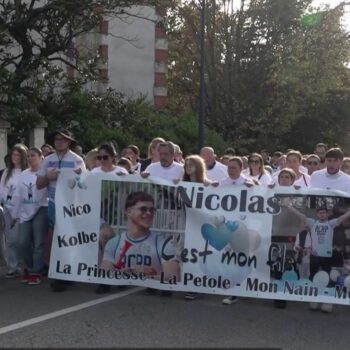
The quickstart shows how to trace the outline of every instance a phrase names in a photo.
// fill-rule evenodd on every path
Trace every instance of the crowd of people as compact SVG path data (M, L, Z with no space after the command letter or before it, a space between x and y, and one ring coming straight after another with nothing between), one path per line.
M2 238L2 247L7 269L5 278L20 278L20 281L29 285L38 285L47 273L50 257L50 250L55 222L55 196L56 182L62 168L70 168L77 172L88 171L94 174L99 173L138 174L143 177L153 176L164 179L176 184L180 181L201 183L205 186L270 186L294 186L298 188L315 188L339 190L350 194L350 158L345 158L341 149L337 147L328 149L327 145L323 143L316 144L313 154L302 154L299 150L290 149L285 152L276 151L270 155L266 150L245 155L237 155L233 148L226 149L223 155L217 155L212 147L203 147L198 154L188 154L184 156L179 146L160 137L154 138L149 144L146 158L142 159L139 148L135 145L128 145L118 153L112 143L104 143L84 154L69 130L61 129L53 134L53 146L45 143L40 149L35 147L29 148L22 144L14 145L5 159L6 168L1 171L0 196L5 222ZM311 233L302 247L296 243L295 248L297 254L304 249L310 248L311 255L318 251L317 256L310 258L318 261L317 269L328 269L331 249L315 248L318 232L312 229L316 223L307 218L306 222L310 227ZM67 285L65 281L55 280L50 284L54 291L63 291ZM101 253L99 259L105 264L114 259ZM231 304L237 301L236 296L223 299L223 304ZM102 285L97 288L98 293L108 292L110 288ZM184 297L189 300L194 300L198 294L188 293ZM317 224L328 221L328 216L318 218ZM331 306L327 305L320 310L331 312ZM145 208L145 213L151 213L151 209ZM341 221L338 219L331 224L336 225ZM330 245L331 237L324 244Z

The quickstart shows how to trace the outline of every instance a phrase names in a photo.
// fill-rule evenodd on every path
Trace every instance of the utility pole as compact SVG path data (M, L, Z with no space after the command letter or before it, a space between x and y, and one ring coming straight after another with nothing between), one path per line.
M201 0L201 14L200 37L200 83L199 100L198 123L198 152L204 145L204 130L205 108L205 49L206 15L206 0Z

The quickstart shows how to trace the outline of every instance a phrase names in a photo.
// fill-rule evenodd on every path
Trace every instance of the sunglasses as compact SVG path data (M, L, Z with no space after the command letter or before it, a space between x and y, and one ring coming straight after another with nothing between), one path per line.
M315 161L310 161L306 164L310 165L314 165L317 166L319 163Z
M156 212L156 208L152 207L143 206L137 209L143 214L146 214L148 212L153 215Z
M101 155L103 156L99 155L97 156L97 160L108 160L110 156L108 155Z
M257 160L249 160L248 163L253 164L260 164L260 160L256 159Z

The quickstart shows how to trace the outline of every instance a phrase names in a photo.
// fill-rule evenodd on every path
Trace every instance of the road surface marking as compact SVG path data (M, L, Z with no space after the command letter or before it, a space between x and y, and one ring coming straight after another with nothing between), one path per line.
M144 289L144 288L139 287L111 295L80 304L70 307L66 308L36 317L20 322L16 323L0 328L0 335L29 326L52 319L74 312L100 304L121 298L138 292Z

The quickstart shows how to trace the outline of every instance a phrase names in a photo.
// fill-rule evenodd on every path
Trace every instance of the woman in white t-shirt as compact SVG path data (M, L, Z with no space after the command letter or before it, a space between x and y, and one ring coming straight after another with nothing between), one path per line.
M10 150L10 164L8 168L6 168L2 175L0 183L0 195L1 203L4 208L5 228L4 232L5 240L4 248L5 248L4 254L7 267L7 272L5 276L7 278L12 278L16 277L16 274L20 272L20 264L18 234L18 222L16 219L16 214L15 209L16 205L14 196L18 183L21 172L27 168L27 147L21 144L17 144Z
M264 163L263 159L261 155L257 153L253 153L249 156L248 161L249 168L245 174L250 179L258 181L260 185L266 186L270 184L271 182L271 178L270 174L266 171L264 167Z
M245 185L249 186L254 185L254 182L245 175L242 173L243 163L241 157L235 156L231 157L230 157L227 163L228 171L228 177L221 181L220 182L220 186L227 185Z
M48 232L48 207L47 188L37 189L36 185L37 173L41 165L43 158L42 152L39 148L33 147L28 152L28 160L29 168L23 171L19 177L19 185L15 194L17 206L16 209L16 217L19 221L19 243L20 253L24 263L24 273L20 281L29 285L36 285L41 283L41 277L44 270L44 250L45 242Z
M206 177L206 169L205 164L203 160L200 156L196 155L191 155L185 158L183 181L193 182L197 183L201 183L207 186L216 182L211 180Z
M289 187L293 186L296 178L296 174L295 174L294 170L293 170L289 168L284 168L278 173L277 178L277 183L278 184L274 183L268 186L273 189L276 185L280 187ZM274 306L277 308L286 308L287 304L286 300L274 300Z
M302 188L305 188L310 186L310 176L306 173L300 171L301 167L302 157L301 153L298 151L292 150L287 153L286 163L287 161L287 167L292 169L295 172L296 176L294 183L294 185L298 186Z
M128 171L123 167L115 165L117 156L117 153L113 146L109 144L101 144L98 149L97 161L100 161L100 166L93 168L91 171L92 174L104 173L111 174L128 174ZM112 234L112 229L107 225L103 226L101 224L100 230L99 241L99 245L103 248L109 238L109 234ZM102 294L107 293L111 290L109 285L99 284L96 289L96 294Z
M204 161L200 156L196 155L190 155L185 158L184 169L183 181L189 182L200 183L206 186L213 184L217 184L218 183L211 180L206 177L206 167ZM199 293L191 292L187 292L184 297L187 300L192 300L196 299ZM176 180L173 182L177 182Z
M128 174L128 173L125 168L115 165L117 154L113 146L109 144L102 144L98 149L98 151L97 160L100 161L100 166L95 168L91 170L91 173L95 174L100 173L105 173L118 174L116 173Z
M234 157L230 157L227 163L228 177L220 182L220 186L241 186L246 185L244 186L250 187L254 185L254 180L249 179L247 176L242 173L243 165L243 161L241 157L237 156L232 156ZM228 296L221 301L225 305L230 305L236 303L239 299L235 296Z

